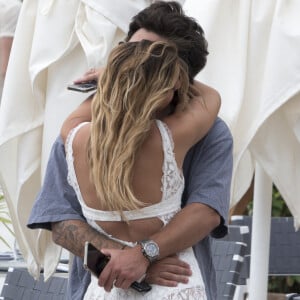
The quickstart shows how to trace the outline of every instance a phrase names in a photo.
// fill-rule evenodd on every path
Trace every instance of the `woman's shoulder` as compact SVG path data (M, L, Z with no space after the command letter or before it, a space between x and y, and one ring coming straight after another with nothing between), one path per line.
M91 123L89 122L84 122L80 124L75 128L74 127L75 131L77 128L76 136L75 134L74 141L75 145L82 146L82 143L86 142L89 138L90 137L90 133Z
M71 129L68 134L65 143L66 145L71 144L73 149L74 150L83 148L83 144L84 146L87 142L89 138L90 134L90 122L85 122L78 124L76 127Z
M209 86L197 81L196 80L190 88L190 100L185 108L176 110L175 113L169 116L164 120L170 128L174 137L175 143L189 147L204 137L213 125L217 117L221 103L221 99L220 95L216 90Z
M191 99L196 101L200 99L201 99L201 101L208 110L211 109L214 111L219 111L221 104L221 96L219 92L215 89L214 88L203 83L195 80L192 87L192 92L193 98Z
M200 92L207 94L205 95L214 96L220 98L220 95L218 91L214 88L208 85L196 80L195 79L193 84L200 90Z

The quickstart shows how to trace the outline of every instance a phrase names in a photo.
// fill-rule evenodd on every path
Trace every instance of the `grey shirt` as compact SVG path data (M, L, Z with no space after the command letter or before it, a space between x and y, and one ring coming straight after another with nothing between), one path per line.
M230 188L232 172L232 152L233 142L231 134L226 124L219 117L206 136L194 146L189 151L185 159L183 169L185 180L185 188L182 201L183 206L190 203L202 203L211 207L217 211L221 218L221 224L207 237L194 246L194 250L201 270L207 293L208 300L216 299L216 281L211 252L210 247L211 237L220 238L227 234L227 226L230 196ZM65 156L64 145L62 139L58 137L52 148L42 188L37 197L33 207L31 213L28 223L28 227L32 229L41 228L51 230L51 223L61 221L73 219L85 221L80 206L73 189L67 182L67 166ZM78 300L82 299L86 289L90 281L90 274L84 270L81 258L75 257L69 277L69 282L67 294L67 299Z

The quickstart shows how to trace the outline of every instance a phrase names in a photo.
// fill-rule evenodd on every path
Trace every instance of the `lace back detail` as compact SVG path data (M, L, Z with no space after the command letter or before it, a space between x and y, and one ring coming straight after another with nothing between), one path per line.
M162 189L162 200L158 203L136 210L128 211L124 211L124 214L128 220L134 220L154 217L158 217L165 226L181 208L181 199L184 186L184 180L177 166L173 151L174 147L171 133L163 122L156 120L162 137L162 142L164 154L164 160L162 168L163 173L161 191ZM74 189L82 208L83 213L87 220L102 221L122 221L119 212L113 211L106 211L96 210L86 205L82 196L76 175L74 165L73 148L72 146L75 135L81 127L87 123L86 121L70 131L65 144L66 152L66 157L68 168L68 182Z
M164 155L164 161L162 169L163 173L162 180L162 185L161 190L163 194L163 201L170 198L177 197L181 198L184 186L184 178L181 173L181 172L178 168L177 163L175 159L174 148L174 144L171 132L166 124L161 121L157 120L157 124L159 129L161 133L163 145Z
M175 291L172 293L160 299L165 300L183 300L181 299L197 300L206 299L206 295L203 286L198 286L192 287L180 290L181 291Z

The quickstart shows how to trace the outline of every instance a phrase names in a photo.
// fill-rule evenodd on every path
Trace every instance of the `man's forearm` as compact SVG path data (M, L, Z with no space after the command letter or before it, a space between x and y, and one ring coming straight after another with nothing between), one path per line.
M121 245L109 239L104 235L98 232L87 223L83 221L77 220L66 220L68 221L63 221L52 223L52 237L54 242L59 245L73 253L75 255L83 258L84 252L84 245L86 241L91 242L95 247L99 249L106 248L121 248Z
M172 219L170 223L161 230L150 237L158 243L160 247L160 257L162 258L174 254L195 244L209 234L220 222L220 215L211 208L205 205L197 203L189 204L183 209ZM78 220L66 220L68 221L63 221L52 223L52 236L55 243L70 251L76 256L83 257L84 251L84 245L87 240L99 249L106 248L116 248L120 249L121 245L116 242L109 239L94 229L86 222Z
M175 215L168 225L166 226L159 232L150 237L157 242L160 248L160 258L162 258L178 252L189 247L194 245L205 237L210 234L210 232L220 224L220 216L215 210L203 204L197 203L192 203L183 208L179 213Z

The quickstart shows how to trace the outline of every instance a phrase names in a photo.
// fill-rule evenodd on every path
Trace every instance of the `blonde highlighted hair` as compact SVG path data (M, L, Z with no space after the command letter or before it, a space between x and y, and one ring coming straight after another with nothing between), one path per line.
M92 112L91 133L88 148L88 156L92 180L95 186L97 194L108 210L119 211L123 217L122 211L136 209L144 205L134 195L132 189L133 168L137 152L148 135L155 116L166 100L167 95L174 87L179 77L180 85L178 92L178 106L183 110L188 100L187 94L189 84L186 65L179 57L175 46L166 42L152 42L143 40L139 42L124 43L114 48L109 57L107 66L103 74L99 79L97 92L92 103Z

